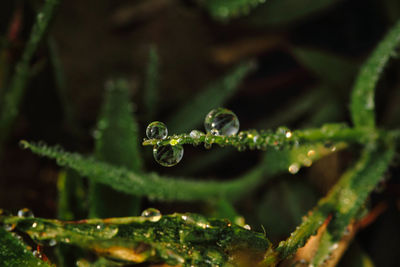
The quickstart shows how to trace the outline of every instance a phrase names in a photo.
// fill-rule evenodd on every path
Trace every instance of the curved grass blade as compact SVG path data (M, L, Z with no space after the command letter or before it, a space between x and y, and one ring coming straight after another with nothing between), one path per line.
M303 247L308 239L313 235L315 235L320 226L332 215L332 220L328 225L331 235L332 240L339 240L346 227L355 216L365 202L368 196L380 180L382 176L387 169L394 155L394 146L390 142L384 146L378 145L369 147L364 150L360 159L353 168L344 173L339 181L331 190L325 198L321 199L308 217L304 219L302 224L295 230L287 240L281 242L275 251L268 252L264 263L275 263L295 253L299 247Z
M390 58L396 54L396 48L398 48L400 44L400 21L398 21L379 44L367 61L362 67L356 81L352 91L350 108L352 120L356 127L375 127L375 105L374 98L376 86L381 75Z
M255 63L252 61L243 63L238 66L221 79L212 83L197 95L189 102L178 110L167 122L168 128L178 133L187 131L199 125L203 122L205 116L211 109L219 107L230 97L234 94L239 87L239 85L243 80L255 67Z
M146 116L148 120L152 120L157 111L157 106L159 99L159 91L158 93L159 85L159 58L155 44L150 47L147 66L145 84L143 96L143 100L146 111Z
M36 154L57 160L57 165L68 167L75 170L83 176L100 183L106 184L119 191L124 193L156 199L190 201L196 201L203 200L210 201L225 198L231 201L237 200L246 195L254 190L263 182L274 175L288 170L288 167L294 162L300 167L304 165L307 166L310 160L315 160L331 153L333 150L326 148L323 144L319 144L312 146L301 146L297 149L280 151L272 150L267 153L263 163L268 164L260 164L235 180L223 182L215 181L204 181L185 178L177 178L164 176L160 176L154 173L147 174L130 171L122 167L117 167L91 158L87 158L75 153L66 152L56 147L49 147L44 144L37 144L21 141L21 145L25 148L29 149ZM306 156L310 150L313 150L313 155L309 157ZM338 149L342 146L338 144Z
M18 109L26 87L29 77L29 65L32 58L50 25L50 22L53 17L56 8L59 2L58 0L47 0L42 9L37 15L36 20L32 28L31 33L20 60L15 67L15 72L11 79L10 85L4 97L0 111L0 152L5 141L8 136L13 123L18 114Z

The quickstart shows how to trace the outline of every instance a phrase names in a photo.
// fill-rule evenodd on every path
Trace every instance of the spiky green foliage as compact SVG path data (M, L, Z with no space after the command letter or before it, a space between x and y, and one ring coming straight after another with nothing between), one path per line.
M243 175L233 180L224 182L195 180L181 177L181 178L162 176L152 173L139 173L127 170L126 168L118 167L90 158L86 158L76 153L70 153L64 151L58 147L49 147L44 144L38 144L21 141L22 146L39 155L55 159L60 166L68 167L77 171L83 176L87 177L94 181L108 185L121 192L141 196L146 196L156 199L193 201L198 200L216 200L222 197L233 200L239 199L258 187L257 186L268 178L276 174L287 170L292 163L296 163L299 168L304 165L307 166L309 161L316 160L332 152L331 148L327 148L322 144L300 146L291 150L285 149L281 151L271 151L266 154L264 161L268 165L262 164L255 167ZM307 152L311 150L315 153L310 157L306 156ZM343 148L343 144L337 143L337 149Z
M394 154L393 144L389 141L386 145L373 146L365 149L360 159L353 168L344 173L340 180L330 191L327 196L320 200L317 206L313 209L311 214L303 222L291 235L287 240L280 243L276 250L270 253L266 258L265 262L272 262L278 259L283 259L291 255L304 245L311 235L314 235L322 224L327 220L330 214L333 218L328 227L332 236L330 240L333 244L339 241L346 227L358 212L368 196L380 180L393 158ZM326 256L328 258L329 252Z
M106 85L106 92L103 106L98 121L97 129L95 132L95 158L102 161L118 166L124 167L137 173L141 173L142 169L142 158L140 154L138 141L139 139L138 127L133 115L133 108L130 102L130 93L128 83L122 79L110 80ZM103 218L107 217L137 215L140 208L140 200L139 198L120 193L106 185L91 181L89 199L90 203L89 216L93 218Z
M400 43L400 20L390 31L379 44L360 71L354 86L351 97L351 114L354 125L358 127L375 127L375 105L374 98L376 86L381 75L390 58L396 53L396 49Z
M14 73L4 97L0 111L0 151L2 151L2 147L12 127L14 121L18 114L19 106L25 90L30 74L30 62L50 25L50 22L53 17L56 8L59 2L58 0L47 0L42 9L37 15L35 23L31 31L30 37L26 45L20 61L16 65Z
M221 79L212 83L203 90L186 104L181 107L168 121L168 125L170 129L177 133L187 131L197 126L203 122L205 114L212 109L220 106L230 98L237 90L240 84L243 80L251 71L255 69L255 63L252 61L243 63L236 67ZM187 120L188 117L192 119Z
M227 220L209 219L199 215L187 213L185 214L176 214L159 217L137 217L115 218L102 220L94 219L76 222L69 222L36 218L6 217L0 217L0 223L15 224L17 229L30 235L32 239L38 242L45 243L51 240L77 246L88 249L112 259L127 262L139 263L144 261L153 262L165 262L170 265L193 266L221 266L246 255L246 262L255 264L262 259L263 254L271 245L267 238L262 234L253 232L236 225Z
M0 226L0 262L2 266L14 267L23 266L38 266L49 267L50 265L43 261L33 255L31 251L28 250L25 244L11 233L6 231Z

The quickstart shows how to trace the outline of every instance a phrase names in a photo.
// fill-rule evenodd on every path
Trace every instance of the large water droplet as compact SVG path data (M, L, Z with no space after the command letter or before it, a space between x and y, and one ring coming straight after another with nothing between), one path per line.
M161 122L157 121L156 121L149 124L146 130L146 134L149 139L164 139L166 138L168 134L168 130L165 124Z
M27 208L22 208L24 209L19 210L17 214L19 216L17 217L33 218L34 216L33 212L29 209Z
M155 160L161 165L165 167L170 167L175 165L179 163L181 160L183 156L184 150L182 146L180 145L170 146L172 145L164 145L166 146L154 147L153 150L153 155Z
M154 208L148 208L142 212L141 216L146 218L148 220L152 222L156 222L160 220L162 216L161 212L158 210Z
M231 111L227 109L223 108L218 108L210 111L207 115L205 119L204 124L206 131L214 135L223 135L227 136L234 135L239 131L239 121L236 115Z

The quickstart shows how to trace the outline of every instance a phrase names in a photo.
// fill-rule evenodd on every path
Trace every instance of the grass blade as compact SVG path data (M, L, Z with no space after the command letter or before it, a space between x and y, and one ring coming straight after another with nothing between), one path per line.
M228 98L234 94L239 87L239 85L243 80L255 67L255 63L251 61L239 65L235 68L223 78L211 84L203 90L189 102L178 110L168 121L167 126L176 133L193 130L192 129L203 122L204 118L209 111L214 108L220 107Z
M367 61L362 67L356 81L352 92L350 109L353 122L356 127L375 127L375 105L374 98L376 86L381 75L390 58L396 53L396 49L400 43L400 20L396 24L379 44Z
M156 47L153 44L150 48L146 74L145 86L144 91L144 98L143 100L148 120L152 120L157 111L157 106L159 99L158 91L159 87L159 58Z
M226 20L230 18L233 18L249 14L250 10L261 4L265 2L265 0L203 0L199 3L205 7L212 17L218 20Z
M140 155L139 146L138 127L136 121L134 120L130 98L129 86L125 80L119 79L118 80L107 82L105 98L95 134L95 158L102 161L118 166L124 167L137 173L142 172L142 159ZM90 217L96 217L101 218L119 216L130 216L139 214L140 204L140 200L136 197L118 192L106 185L91 180L89 196L90 208Z
M9 87L5 95L0 112L0 150L1 152L5 141L9 134L13 123L17 116L20 103L25 91L29 76L29 65L32 58L50 25L50 22L53 17L56 8L59 2L58 0L47 0L42 9L38 14L35 22L31 31L30 37L26 45L21 58L15 68L15 72L11 79Z

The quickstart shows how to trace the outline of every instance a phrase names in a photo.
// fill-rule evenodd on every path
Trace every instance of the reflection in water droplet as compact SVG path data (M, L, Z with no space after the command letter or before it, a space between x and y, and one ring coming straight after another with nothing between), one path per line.
M156 222L160 220L162 217L162 215L160 211L154 208L148 208L142 212L141 216L146 218L148 220L152 222Z
M247 230L251 230L251 226L247 224L242 227Z
M157 121L156 121L149 124L146 130L146 134L149 139L164 139L166 138L168 134L168 130L165 124L161 122Z
M166 146L154 147L153 150L153 155L155 160L161 165L165 167L170 167L175 165L179 163L181 160L183 156L184 150L182 146L180 145L170 146L172 145L164 145Z
M24 209L19 210L17 214L19 216L17 217L33 218L34 216L32 211L27 208L22 208Z
M299 171L300 167L298 163L294 163L290 165L288 169L288 170L291 174L295 174Z
M199 139L203 134L203 133L197 130L192 130L190 133L190 137L194 139Z
M239 131L239 121L236 115L231 111L227 109L223 108L218 108L210 111L207 115L205 119L204 124L206 131L214 135L223 135L227 136L234 135Z

